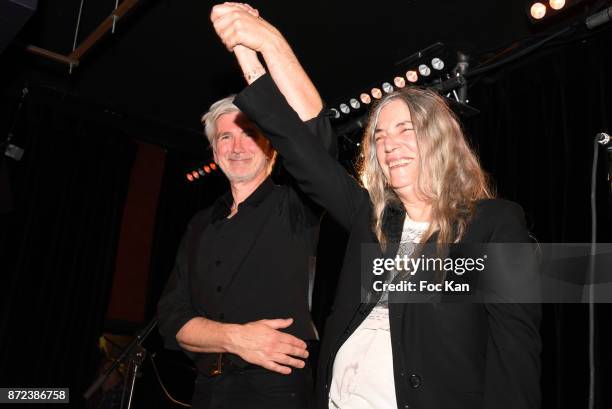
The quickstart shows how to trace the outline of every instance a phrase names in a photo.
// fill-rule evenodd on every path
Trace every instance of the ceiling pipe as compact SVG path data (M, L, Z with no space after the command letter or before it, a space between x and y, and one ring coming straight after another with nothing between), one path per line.
M78 66L81 59L106 33L112 30L115 24L136 6L144 1L140 0L125 0L107 17L68 55L61 54L39 47L32 45L26 46L26 51L49 59L58 62L65 64L72 68Z

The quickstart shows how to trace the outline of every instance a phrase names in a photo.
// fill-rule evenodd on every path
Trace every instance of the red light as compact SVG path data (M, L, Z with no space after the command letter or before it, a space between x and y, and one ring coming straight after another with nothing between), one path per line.
M210 167L208 166L204 166L203 169L206 173L210 173L211 171Z
M217 165L214 163L210 163L210 167L212 170L216 170L217 169Z
M186 174L186 177L189 182L193 182L194 179L191 173L187 173L189 174Z

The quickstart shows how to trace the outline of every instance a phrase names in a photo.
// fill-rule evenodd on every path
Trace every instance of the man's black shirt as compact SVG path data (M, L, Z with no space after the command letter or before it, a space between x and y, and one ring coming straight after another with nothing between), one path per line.
M181 242L172 274L158 305L159 328L166 346L177 350L176 333L192 318L202 316L215 321L242 324L262 319L293 318L295 322L284 331L304 340L313 340L316 336L311 321L308 303L309 276L308 269L311 256L315 254L320 216L320 210L301 194L293 184L275 185L269 177L240 205L236 214L228 219L232 202L231 191L222 196L210 207L197 213L192 219ZM328 146L332 134L328 121L321 115L307 123L315 135L328 135L323 144ZM214 358L214 354L194 354L199 371L206 371ZM244 363L238 356L229 357L237 363Z

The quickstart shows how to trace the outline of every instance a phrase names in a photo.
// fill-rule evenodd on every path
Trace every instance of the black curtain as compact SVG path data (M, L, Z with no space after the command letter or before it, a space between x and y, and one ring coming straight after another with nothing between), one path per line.
M481 114L466 121L467 131L479 152L482 163L492 176L500 196L517 201L525 209L531 230L540 242L590 243L590 185L594 138L597 132L612 132L612 26L581 41L571 41L541 50L530 57L478 80L469 90L470 103L481 110ZM544 305L542 372L543 407L554 409L586 407L588 394L588 306L584 304L556 305ZM612 310L609 304L596 305L596 371L598 378L596 408L612 408L612 395L606 387L612 382L610 347L612 334L608 321ZM609 160L606 150L600 147L598 174L598 242L612 242L612 233L610 183L607 179Z
M36 90L31 88L31 94L18 118L15 130L15 143L25 148L25 155L19 162L3 157L8 175L8 189L12 196L12 210L0 215L0 265L2 281L0 304L0 384L6 386L69 387L73 406L82 406L82 394L93 378L97 363L97 341L102 332L114 265L117 242L129 177L137 146L125 135L102 124L85 120L61 108L61 99L51 104L36 102Z
M491 173L501 196L515 200L523 205L529 216L533 232L541 242L590 242L590 184L594 137L597 132L612 130L612 56L609 52L612 30L608 30L590 38L539 52L535 56L480 80L470 90L470 104L482 110L481 114L468 120L466 124L478 150L484 167ZM610 186L606 178L609 162L603 147L600 151L598 204L600 208L599 241L609 241L612 236L609 212L610 206Z

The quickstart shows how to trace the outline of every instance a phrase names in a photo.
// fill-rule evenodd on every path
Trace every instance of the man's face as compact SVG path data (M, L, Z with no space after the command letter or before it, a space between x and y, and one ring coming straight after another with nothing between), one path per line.
M216 122L216 132L213 149L215 160L231 183L246 182L265 177L268 169L269 160L271 160L273 153L270 143L258 130L255 125L240 112L237 111L220 116Z

